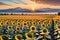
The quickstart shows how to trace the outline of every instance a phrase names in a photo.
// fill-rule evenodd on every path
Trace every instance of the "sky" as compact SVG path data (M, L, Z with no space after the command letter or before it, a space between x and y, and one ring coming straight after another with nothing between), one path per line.
M15 8L19 7L23 9L25 8L26 9L34 10L38 9L47 8L56 9L60 9L60 0L0 0L0 10L4 9Z

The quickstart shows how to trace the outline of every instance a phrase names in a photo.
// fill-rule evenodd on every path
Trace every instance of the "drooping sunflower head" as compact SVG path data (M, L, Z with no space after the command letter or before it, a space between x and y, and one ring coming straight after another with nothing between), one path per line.
M56 29L59 30L60 30L60 25L56 24Z
M36 32L36 26L32 25L30 28L31 33L32 32Z
M48 29L44 28L43 27L41 35L42 34L48 34Z
M31 39L35 37L34 36L33 33L29 32L25 34L25 35L27 39Z
M19 34L15 36L15 38L16 40L20 40L24 37L20 34Z

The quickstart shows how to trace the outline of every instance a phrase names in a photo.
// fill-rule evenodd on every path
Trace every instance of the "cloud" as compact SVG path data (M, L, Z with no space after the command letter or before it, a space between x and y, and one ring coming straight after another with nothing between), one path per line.
M0 3L0 7L2 5L11 6L11 5L1 2Z
M60 6L60 0L32 0L38 3L41 3L51 5L55 5Z
M0 2L0 5L8 5L2 2Z
M23 4L27 5L27 3L21 2L14 2L12 3L19 4Z
M19 4L21 3L15 2L12 3Z

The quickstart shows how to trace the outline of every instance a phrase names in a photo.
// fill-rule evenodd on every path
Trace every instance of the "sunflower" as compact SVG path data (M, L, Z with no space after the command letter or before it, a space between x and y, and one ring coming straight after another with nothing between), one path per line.
M4 40L8 40L8 37L6 35L2 35L2 39Z
M20 26L21 24L21 20L19 18L17 21L17 26Z
M8 25L10 24L10 20L6 19L8 20L5 20L5 25L9 26Z
M18 27L16 27L16 31L20 31L20 28Z
M19 20L21 21L17 21L17 26L23 26L23 20Z
M43 23L42 25L41 23L41 28L45 28L46 26L47 25Z
M20 26L21 25L20 22L17 22L17 26Z
M15 39L18 40L22 40L23 38L24 37L20 34L19 34L15 36Z
M27 24L31 25L29 24L32 24L31 20L29 20L28 19Z
M47 27L50 28L51 24L49 23L48 22Z
M54 23L57 24L58 23L58 19L54 19Z
M24 27L27 27L28 25L26 21L23 21L22 25L23 24L22 26Z
M28 19L27 21L27 25L29 25L30 24Z
M0 26L1 28L4 24L4 22L2 21L0 21Z
M56 29L59 30L60 30L60 26L57 24L56 25Z
M40 34L48 34L48 29L44 28L40 31L43 33Z
M34 39L34 34L30 32L29 32L25 34L26 38L29 40Z
M32 25L30 28L31 33L32 32L36 32L36 26Z
M11 20L11 24L14 26L16 26L16 20Z
M36 25L36 21L33 21L32 19L32 25Z
M40 21L36 23L39 25L41 25L43 23Z
M12 26L8 26L8 30L12 30Z
M0 40L3 40L2 37L3 36L0 36Z

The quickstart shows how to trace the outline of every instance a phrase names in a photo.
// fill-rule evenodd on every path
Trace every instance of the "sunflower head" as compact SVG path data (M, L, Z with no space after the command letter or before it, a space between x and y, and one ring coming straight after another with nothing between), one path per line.
M59 30L60 30L60 25L56 24L56 29Z
M49 23L48 22L47 27L50 28L51 24Z
M3 35L2 38L4 40L8 40L8 37L5 35Z
M27 39L31 39L35 37L34 36L33 33L29 32L25 34L25 35Z
M5 20L5 25L9 25L10 24L10 20Z
M20 26L21 24L21 20L18 19L17 22L17 26Z
M8 30L12 30L12 26L8 26Z
M20 34L19 34L15 36L15 39L18 40L22 40L23 38L24 37Z
M33 26L30 27L30 31L32 32L36 32L36 26L31 25Z
M43 23L40 21L36 23L39 25L41 25Z
M20 28L18 27L16 27L16 31L20 31Z
M23 23L23 27L27 27L28 26L27 21L23 21L22 25Z
M14 26L16 26L16 20L11 20L11 24Z
M44 28L46 27L46 24L41 24L41 27Z
M0 36L0 40L3 40L2 37L3 36Z
M36 25L36 21L32 21L32 25Z
M54 23L57 24L58 23L58 19L54 19Z
M4 22L2 21L0 21L0 26L1 28L4 24Z
M43 30L42 28L42 33L40 34L48 34L48 31L45 27Z
M17 26L20 26L21 25L20 22L17 22Z

